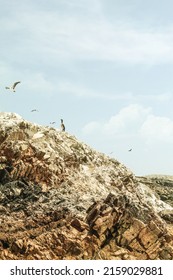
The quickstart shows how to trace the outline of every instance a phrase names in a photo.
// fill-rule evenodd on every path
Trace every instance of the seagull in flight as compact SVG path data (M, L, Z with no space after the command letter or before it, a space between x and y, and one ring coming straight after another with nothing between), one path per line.
M18 84L22 82L20 81L16 82L11 86L7 87L4 88L14 91L12 92L15 92L15 89L17 85Z
M36 109L32 109L31 112L38 112L38 110Z

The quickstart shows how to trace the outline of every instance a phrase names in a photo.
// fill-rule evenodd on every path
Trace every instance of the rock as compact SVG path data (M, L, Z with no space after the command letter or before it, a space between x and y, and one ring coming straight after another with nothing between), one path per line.
M166 221L171 224L173 224L173 210L169 210L165 209L166 210L163 210L159 213L162 218Z
M4 184L5 183L9 181L10 179L8 171L7 171L5 167L4 169L0 169L0 183Z
M143 183L151 189L153 193L154 194L158 196L162 202L164 202L172 207L173 207L173 176L154 175L149 175L151 176L141 177L138 176L137 179L139 182Z
M147 259L173 259L172 180L167 180L136 177L131 171L118 161L96 151L66 132L62 133L53 128L40 126L26 121L16 114L8 113L0 113L0 241L0 259L16 260L21 259L33 260L50 259L120 259L124 260Z

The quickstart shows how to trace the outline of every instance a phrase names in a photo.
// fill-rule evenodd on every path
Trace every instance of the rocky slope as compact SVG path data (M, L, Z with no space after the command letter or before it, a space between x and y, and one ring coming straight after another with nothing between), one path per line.
M117 161L97 152L67 133L48 127L39 126L26 121L16 114L8 113L0 113L0 259L173 259L173 225L172 218L173 210L171 198L163 201L155 189L151 189L142 178L137 178L123 165Z
M154 175L150 175L150 176L141 177L137 177L137 178L139 181L139 182L143 183L149 187L158 195L161 200L169 204L173 207L173 176Z
M173 176L154 175L150 175L150 176L141 177L137 177L137 180L141 183L146 185L144 186L148 186L151 190L153 195L155 196L162 201L173 207ZM165 208L167 209L162 209L159 214L160 214L160 216L166 220L167 220L168 223L173 224L173 213L171 209L169 209Z

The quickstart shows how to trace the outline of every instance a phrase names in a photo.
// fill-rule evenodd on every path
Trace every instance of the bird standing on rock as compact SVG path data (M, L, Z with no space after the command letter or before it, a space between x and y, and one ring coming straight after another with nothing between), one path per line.
M21 83L21 81L17 81L19 82L15 82L12 86L9 87L5 87L5 88L13 91L14 93L15 91L15 89L17 84Z
M65 126L63 122L63 119L61 119L61 131L65 131Z

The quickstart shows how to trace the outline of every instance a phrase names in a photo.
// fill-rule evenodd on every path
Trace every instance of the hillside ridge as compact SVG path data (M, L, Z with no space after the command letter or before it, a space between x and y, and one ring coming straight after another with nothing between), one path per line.
M173 234L172 230L173 214L172 199L164 200L157 189L152 189L147 179L138 178L125 166L116 160L96 151L66 132L62 132L54 128L41 126L27 121L15 113L0 113L0 214L0 259L173 259Z

